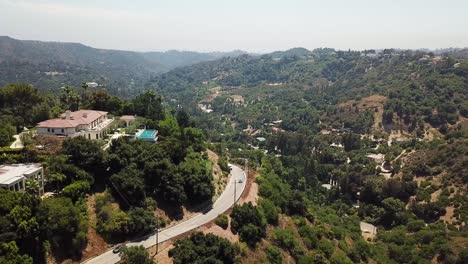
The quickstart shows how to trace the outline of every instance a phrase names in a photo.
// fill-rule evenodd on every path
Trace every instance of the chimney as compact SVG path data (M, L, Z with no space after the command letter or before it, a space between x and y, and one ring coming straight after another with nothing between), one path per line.
M71 118L71 111L69 110L68 109L65 113L65 118L66 120L70 120Z

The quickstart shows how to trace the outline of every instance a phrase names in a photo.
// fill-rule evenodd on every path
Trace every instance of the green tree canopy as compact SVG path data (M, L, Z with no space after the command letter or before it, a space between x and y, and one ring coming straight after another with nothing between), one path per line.
M151 264L154 262L153 261L150 257L148 252L147 251L144 247L140 245L141 246L134 246L124 247L120 253L119 254L121 258L121 263L124 264Z
M176 241L174 245L174 248L169 251L169 256L173 258L175 264L196 263L235 263L236 257L238 254L238 249L235 247L227 240L211 234L206 235L200 232L196 232L188 238Z

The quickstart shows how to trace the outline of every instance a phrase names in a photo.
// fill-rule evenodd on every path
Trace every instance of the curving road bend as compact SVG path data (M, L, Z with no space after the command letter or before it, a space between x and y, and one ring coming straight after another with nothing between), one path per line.
M239 199L245 188L247 180L245 172L239 167L232 164L228 164L231 168L231 176L225 189L218 199L214 203L212 207L208 212L200 213L189 219L176 225L166 229L159 231L159 243L163 242L199 227L215 219L219 215L228 210L234 204L234 192L236 192L236 201ZM119 254L112 253L112 248L104 253L98 256L82 262L88 264L112 264L117 263L120 259ZM130 246L135 246L142 245L146 248L156 245L156 239L154 234L145 239L137 242L130 242L125 245Z

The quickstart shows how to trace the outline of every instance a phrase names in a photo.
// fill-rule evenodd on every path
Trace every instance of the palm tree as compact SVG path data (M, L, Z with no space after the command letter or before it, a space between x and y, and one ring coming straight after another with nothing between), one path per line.
M37 195L39 192L39 185L38 181L34 179L31 179L26 181L26 186L25 186L27 191L32 194Z
M83 101L85 102L87 98L87 92L88 86L86 82L83 82L81 86L84 90Z

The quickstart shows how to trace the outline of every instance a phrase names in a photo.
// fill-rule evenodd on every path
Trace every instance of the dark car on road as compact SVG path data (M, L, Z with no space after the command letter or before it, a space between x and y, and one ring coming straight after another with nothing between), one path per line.
M114 248L112 252L116 254L117 253L119 253L124 247L125 249L125 244L120 244L122 245L118 245L118 246Z

